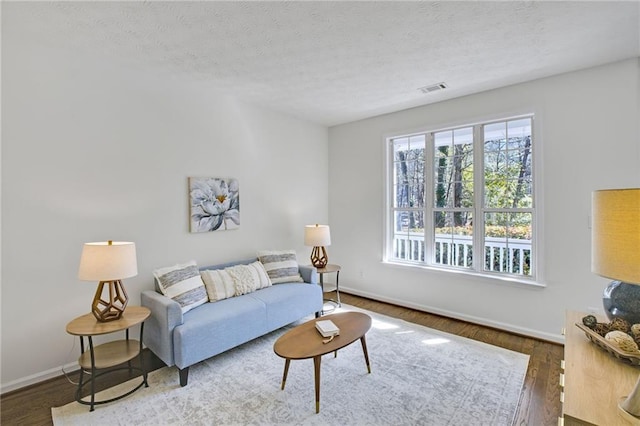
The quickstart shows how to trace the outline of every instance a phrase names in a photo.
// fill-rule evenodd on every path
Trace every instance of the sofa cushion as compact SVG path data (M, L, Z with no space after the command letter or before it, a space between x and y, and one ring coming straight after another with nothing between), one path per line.
M271 331L267 326L266 315L266 305L261 301L248 296L233 297L214 303L207 303L200 307L191 311L184 316L185 322L174 329L173 333L175 356L175 364L180 368L186 367L232 348Z
M304 282L299 272L297 260L295 251L291 250L285 250L283 251L262 251L258 252L258 259L262 264L273 284L289 282Z
M194 308L207 302L208 298L206 290L195 261L191 261L184 264L179 264L154 270L153 273L161 293L180 304L183 314Z
M262 289L243 297L250 297L261 301L265 304L267 311L267 325L269 329L276 329L306 316L314 312L321 311L323 303L322 288L318 285L303 283L283 283Z

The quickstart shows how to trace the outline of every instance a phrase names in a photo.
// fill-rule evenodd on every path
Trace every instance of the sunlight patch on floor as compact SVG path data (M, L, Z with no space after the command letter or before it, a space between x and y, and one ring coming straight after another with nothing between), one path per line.
M387 330L401 328L397 325L393 324L375 319L373 319L372 322L372 328L378 329L381 330Z
M446 343L449 343L450 341L449 339L441 338L433 338L425 340L424 340L421 342L427 345L434 345Z

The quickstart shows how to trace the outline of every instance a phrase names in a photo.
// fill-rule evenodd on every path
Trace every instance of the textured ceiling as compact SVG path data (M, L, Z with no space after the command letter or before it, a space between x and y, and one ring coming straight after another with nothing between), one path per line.
M623 59L640 56L640 5L639 1L571 2L506 1L438 2L216 2L4 2L2 6L3 33L19 34L21 39L71 51L90 58L95 55L126 66L204 84L248 102L262 105L322 124L333 125L534 79ZM421 93L417 88L445 81L448 89L428 94Z

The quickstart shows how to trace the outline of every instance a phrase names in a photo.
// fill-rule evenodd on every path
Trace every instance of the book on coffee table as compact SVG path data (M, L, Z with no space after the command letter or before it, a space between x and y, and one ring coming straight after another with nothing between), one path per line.
M339 335L340 331L338 327L330 320L320 320L315 323L316 328L323 337L330 337Z

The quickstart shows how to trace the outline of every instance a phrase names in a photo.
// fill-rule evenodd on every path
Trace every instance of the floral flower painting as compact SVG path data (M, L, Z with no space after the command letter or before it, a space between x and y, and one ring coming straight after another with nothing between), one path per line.
M221 230L239 229L240 221L239 186L237 179L227 178L201 178L189 177L190 204L190 232L208 232Z

